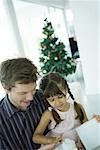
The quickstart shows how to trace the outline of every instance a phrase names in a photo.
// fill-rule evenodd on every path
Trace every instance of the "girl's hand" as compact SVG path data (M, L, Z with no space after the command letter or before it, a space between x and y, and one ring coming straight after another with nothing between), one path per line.
M53 144L49 144L45 145L38 149L39 150L54 150L56 146L56 143L51 143Z
M48 144L56 143L57 144L62 141L62 135L57 135L59 136L51 137L46 137L48 138L47 141Z
M47 144L38 149L39 150L54 150L55 149L57 144L62 140L62 135L61 135L54 137L50 138L51 142L52 140L51 144Z
M99 122L100 124L100 115L98 115L94 114L93 117L94 118L98 121L96 122Z
M57 143L62 141L62 137L63 135L62 134L56 137L56 143Z

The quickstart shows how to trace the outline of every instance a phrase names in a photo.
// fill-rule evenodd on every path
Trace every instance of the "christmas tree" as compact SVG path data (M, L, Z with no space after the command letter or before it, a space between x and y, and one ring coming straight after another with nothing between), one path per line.
M44 21L44 25L43 30L44 37L42 41L40 43L41 48L40 50L41 54L39 59L41 68L41 72L44 74L46 74L50 72L57 72L61 74L62 76L66 76L75 72L76 67L76 63L74 62L73 58L69 57L67 51L65 49L65 44L64 46L63 42L59 41L59 39L55 36L54 31L54 29L51 22L48 22L47 17Z

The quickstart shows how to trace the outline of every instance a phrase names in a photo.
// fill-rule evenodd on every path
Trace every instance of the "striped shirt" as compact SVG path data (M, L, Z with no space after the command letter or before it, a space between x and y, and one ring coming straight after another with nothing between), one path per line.
M45 106L44 106L42 94L38 91L36 91L36 93L34 96L33 100L28 108L24 111L19 110L11 104L8 98L8 95L0 101L0 150L36 150L38 149L40 145L36 144L32 141L32 136L40 120L41 116L45 109Z

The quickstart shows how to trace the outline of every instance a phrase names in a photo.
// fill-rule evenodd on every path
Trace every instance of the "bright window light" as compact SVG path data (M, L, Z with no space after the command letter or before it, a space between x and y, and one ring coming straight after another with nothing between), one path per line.
M72 11L69 9L66 11L67 20L68 22L72 22L74 19Z

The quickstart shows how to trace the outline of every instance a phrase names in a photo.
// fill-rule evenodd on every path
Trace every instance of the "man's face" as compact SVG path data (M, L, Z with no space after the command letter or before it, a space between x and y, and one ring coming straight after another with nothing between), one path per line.
M16 107L20 109L24 110L29 106L31 101L33 100L33 96L35 92L36 87L36 83L32 83L24 84L15 83L15 87L12 88L10 92L9 90L8 96L9 94L9 98L12 104Z

